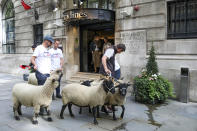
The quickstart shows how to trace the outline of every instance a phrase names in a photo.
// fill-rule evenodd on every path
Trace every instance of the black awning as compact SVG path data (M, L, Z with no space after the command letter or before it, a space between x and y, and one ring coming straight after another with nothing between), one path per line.
M88 8L83 9L85 8L81 9L75 9L67 10L63 12L64 18L64 23L70 25L84 25L97 23L106 22L114 22L115 20L115 12L111 10L102 9Z

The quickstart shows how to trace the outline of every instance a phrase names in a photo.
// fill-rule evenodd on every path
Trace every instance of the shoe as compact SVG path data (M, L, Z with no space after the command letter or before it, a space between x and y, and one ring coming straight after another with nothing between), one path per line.
M57 95L56 96L56 97L61 99L63 97L59 94Z
M112 113L112 110L108 109L110 108L105 108L104 105L101 109L102 112L108 113Z
M112 113L112 110L109 109L105 110L109 113Z

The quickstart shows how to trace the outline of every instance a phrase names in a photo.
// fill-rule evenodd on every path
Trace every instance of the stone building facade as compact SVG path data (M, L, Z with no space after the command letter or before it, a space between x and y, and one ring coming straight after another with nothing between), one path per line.
M126 52L118 56L118 60L121 66L122 76L132 81L135 76L139 74L143 67L145 67L148 56L148 51L152 43L156 49L157 60L160 73L173 82L178 99L180 90L180 76L181 68L184 67L189 68L190 72L190 86L189 93L191 101L197 101L197 57L196 49L197 51L197 36L193 32L197 31L195 25L197 26L196 20L197 20L195 16L190 19L186 18L185 13L197 12L196 8L197 3L193 0L183 1L171 0L114 0L107 3L115 3L105 7L101 5L102 8L106 8L108 10L113 10L115 14L114 27L114 35L110 36L115 40L114 44L122 43L126 44L127 49ZM81 55L80 51L82 50L81 43L82 36L90 35L90 32L84 31L83 35L81 35L81 30L82 26L80 25L65 24L65 10L77 9L77 7L73 6L73 0L60 0L59 8L55 13L51 7L51 0L39 0L35 1L35 6L39 16L39 20L35 20L33 9L25 11L21 4L20 0L11 0L14 6L15 16L14 14L15 26L15 54L7 54L2 52L3 48L3 36L0 34L0 62L1 60L0 68L1 72L20 73L19 64L28 64L32 52L30 47L35 42L34 29L34 25L43 24L43 35L49 34L56 38L60 38L62 41L65 59L65 63L64 70L66 79L81 70ZM2 12L5 1L2 0L0 6L1 13L0 14L1 21L0 22L2 28L3 26L3 16ZM95 4L94 8L99 8L99 4ZM192 28L189 26L192 25L194 31L187 31ZM185 31L182 27L185 27L187 34L181 33ZM182 17L176 18L178 12ZM0 30L0 33L3 34L3 30ZM92 0L94 3L98 0ZM110 9L111 5L115 7ZM27 3L31 1L26 0ZM185 23L182 21L188 21ZM179 25L177 24L179 20Z

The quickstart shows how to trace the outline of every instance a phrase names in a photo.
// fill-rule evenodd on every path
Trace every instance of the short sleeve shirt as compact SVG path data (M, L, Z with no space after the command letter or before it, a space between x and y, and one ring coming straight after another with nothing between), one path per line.
M53 48L49 50L49 51L51 55L51 70L55 70L61 68L60 61L61 63L60 59L64 57L63 56L61 49L58 48L56 49Z
M111 49L107 49L105 52L104 56L105 56L109 59L113 56L114 52L114 50L110 48ZM120 68L120 66L118 62L117 61L116 56L115 58L115 71L119 70Z
M42 45L38 45L40 46L37 46L33 54L33 56L37 57L36 58L35 61L38 68L38 71L42 73L43 74L49 74L51 70L51 55L48 49L49 48L46 48Z
M108 49L105 51L104 57L105 56L109 59L113 56L114 52L114 49L110 49L112 48Z

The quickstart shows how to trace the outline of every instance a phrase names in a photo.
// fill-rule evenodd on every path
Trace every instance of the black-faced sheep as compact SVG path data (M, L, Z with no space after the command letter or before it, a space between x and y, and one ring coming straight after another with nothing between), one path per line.
M128 85L129 86L131 85L128 83L120 83L116 86L114 87L117 88L115 94L111 94L111 93L108 94L106 99L105 101L105 105L111 105L112 107L113 115L113 119L116 120L117 120L116 116L115 115L115 106L121 106L122 108L122 112L120 118L123 119L124 115L125 109L124 105L126 101L126 97Z
M65 86L62 90L62 100L63 104L62 109L60 114L60 118L64 119L63 114L66 107L68 105L70 115L73 117L74 116L71 109L72 104L82 107L86 107L89 106L92 108L94 120L94 124L98 124L98 123L95 116L95 108L100 105L103 105L107 96L107 94L108 92L115 93L115 90L112 78L107 78L103 80L102 80L95 86L91 86L91 88L86 88L88 87L80 84L69 84Z
M62 76L62 72L61 70L58 70L51 72L50 77L48 77L44 85L42 86L38 86L25 83L21 83L15 84L12 90L13 107L14 115L16 120L20 120L19 115L22 115L21 110L21 105L23 105L29 107L34 107L34 109L33 124L37 124L38 123L37 119L40 109L40 107L44 107L47 111L48 119L48 121L52 121L52 119L50 115L49 105L51 104L52 100L52 96L54 89L58 86L59 82L58 81L61 74Z
M127 89L130 85L129 83L125 83L121 80L114 81L115 83L115 87L116 89L115 94L109 93L108 94L105 100L105 105L111 105L112 107L113 115L113 119L116 120L115 111L115 106L121 106L122 108L121 118L120 116L121 120L124 116L125 109L124 104L126 100ZM91 82L93 81L86 80L88 81L84 81L82 84L89 87L90 89L92 84ZM108 114L108 113L105 109L103 105L102 109L103 108L106 114ZM80 107L80 110L79 112L81 115L82 111L82 107ZM99 118L99 109L97 109L97 115ZM89 111L90 113L90 110Z

